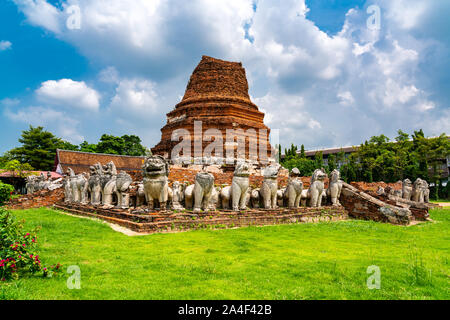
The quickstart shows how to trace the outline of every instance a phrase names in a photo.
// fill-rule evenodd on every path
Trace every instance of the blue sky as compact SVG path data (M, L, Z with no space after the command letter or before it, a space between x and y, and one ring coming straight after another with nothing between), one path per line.
M102 1L80 0L51 1L39 0L9 0L0 2L0 120L1 134L0 153L17 146L20 133L30 125L41 125L74 144L86 140L95 143L104 132L117 135L134 134L141 136L146 146L152 147L160 140L160 129L165 123L165 116L181 98L190 75L203 54L234 61L242 61L247 72L252 100L266 113L265 123L273 129L279 129L281 145L304 143L307 149L357 144L373 135L384 133L393 138L398 128L410 133L422 127L428 136L450 132L450 35L450 2L437 0L358 1L288 0L284 2L264 0L216 1L196 0L191 2L139 0L128 2L118 0ZM366 11L371 4L380 8L380 28L368 29L367 22L370 16ZM69 29L66 24L71 14L67 11L72 4L80 8L80 29Z

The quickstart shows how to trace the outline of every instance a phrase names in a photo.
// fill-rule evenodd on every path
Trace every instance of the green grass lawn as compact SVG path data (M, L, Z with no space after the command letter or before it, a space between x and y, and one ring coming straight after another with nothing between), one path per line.
M431 203L446 203L450 202L450 200L446 199L440 199L438 200L430 200Z
M66 285L67 274L54 278L46 278L25 274L17 281L0 284L0 299L449 299L450 209L431 211L433 222L407 227L364 221L347 221L328 223L285 225L224 230L203 230L179 233L130 237L114 231L108 225L95 221L65 215L49 209L13 211L18 217L26 219L27 227L42 226L39 237L40 255L45 264L63 263L64 270L71 265L78 265L81 269L81 290L69 290ZM368 290L366 283L368 276L367 267L371 265L379 266L381 270L381 289Z

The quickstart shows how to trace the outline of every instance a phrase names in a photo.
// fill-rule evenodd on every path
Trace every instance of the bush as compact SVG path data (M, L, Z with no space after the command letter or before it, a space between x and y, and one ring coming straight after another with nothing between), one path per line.
M2 205L9 200L10 200L11 195L14 190L14 187L8 184L3 184L5 183L0 182L0 206Z
M56 271L59 271L60 265L53 266L49 268L44 267L41 262L39 256L36 252L36 244L38 228L28 232L23 231L24 225L24 221L19 221L7 210L0 208L0 280L3 281L13 279L19 279L19 271L25 271L33 273L42 272L44 277Z

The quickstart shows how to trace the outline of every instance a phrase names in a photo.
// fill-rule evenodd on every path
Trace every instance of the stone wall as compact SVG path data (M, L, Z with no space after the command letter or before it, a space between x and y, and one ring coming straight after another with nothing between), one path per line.
M402 186L401 182L391 183L386 183L382 181L378 182L374 182L370 183L364 182L351 182L350 184L360 190L370 193L375 193L378 189L378 187L381 187L385 189L389 187L395 190L401 190Z
M196 166L199 168L185 168L174 166L170 166L169 182L171 183L174 181L184 182L188 182L189 184L193 184L195 179L195 175L201 170L201 166ZM234 172L232 171L226 171L219 169L213 170L211 166L207 171L212 173L215 178L215 184L218 186L227 185L231 185ZM261 173L261 170L256 170L254 174L250 175L250 186L253 188L257 188L261 187L264 178ZM281 171L278 177L278 184L279 188L286 187L289 178L289 174L286 169ZM305 189L309 188L310 182L311 177L301 177L303 184L303 188ZM328 186L328 178L325 179L325 188L329 187Z
M267 210L254 210L242 212L235 212L222 210L208 213L204 212L195 214L191 211L175 212L160 212L156 211L141 215L127 213L117 209L110 209L106 210L77 204L56 204L54 208L78 215L101 219L110 223L122 226L137 232L149 233L162 232L177 232L198 229L218 229L251 226L257 226L283 224L338 221L347 219L348 215L346 211L343 207L301 208L290 210L285 209Z
M349 216L358 219L392 223L406 225L410 224L415 219L409 208L399 207L382 201L344 182L340 199L341 204L345 207L348 212Z
M64 188L60 188L52 191L48 190L42 190L35 193L31 195L24 195L19 198L12 199L7 205L7 209L27 209L53 206L56 203L60 202L64 200Z

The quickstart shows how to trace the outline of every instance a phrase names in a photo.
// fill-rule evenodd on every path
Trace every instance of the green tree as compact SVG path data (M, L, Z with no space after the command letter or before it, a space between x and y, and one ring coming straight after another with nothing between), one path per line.
M332 172L333 170L337 168L336 157L334 154L330 154L328 157L328 172Z
M57 144L57 149L65 150L78 151L80 150L80 147L69 142L62 140Z
M134 156L141 156L145 155L146 151L145 147L141 144L141 140L138 136L134 135L123 135L122 138L124 141L124 147L123 151L125 155Z
M121 137L105 134L103 134L100 139L99 143L95 147L87 143L80 147L82 148L95 150L95 152L100 153L136 156L141 156L145 155L146 151L145 147L141 144L141 140L138 136L132 135L125 135Z
M119 155L124 154L124 140L120 137L115 136L106 134L103 134L100 139L99 143L97 145L96 149L98 153L112 154L116 154Z
M5 165L10 161L14 159L10 152L11 151L7 151L1 156L0 157L0 169L4 169Z
M292 158L282 163L283 167L287 168L287 169L291 170L296 167L297 168L298 168L302 176L311 176L315 169L315 165L314 161L309 159L305 159L297 157L298 158Z
M25 177L29 175L30 175L30 171L34 170L32 166L31 165L27 163L23 164L21 163L17 160L12 160L8 162L7 162L4 167L4 171L10 172L16 177Z
M306 157L305 148L303 144L301 146L300 158L301 158L305 159Z
M80 145L80 151L85 152L93 153L97 153L97 144L91 144L86 141L83 141Z
M320 169L323 168L324 164L323 166L323 155L322 151L320 151L315 153L315 159L314 161L316 169Z
M56 153L56 149L63 145L64 141L54 136L51 132L45 131L43 127L34 127L30 125L29 129L23 131L19 141L22 145L20 147L10 150L11 157L15 160L17 160L21 163L27 163L37 170L49 171L52 170Z

